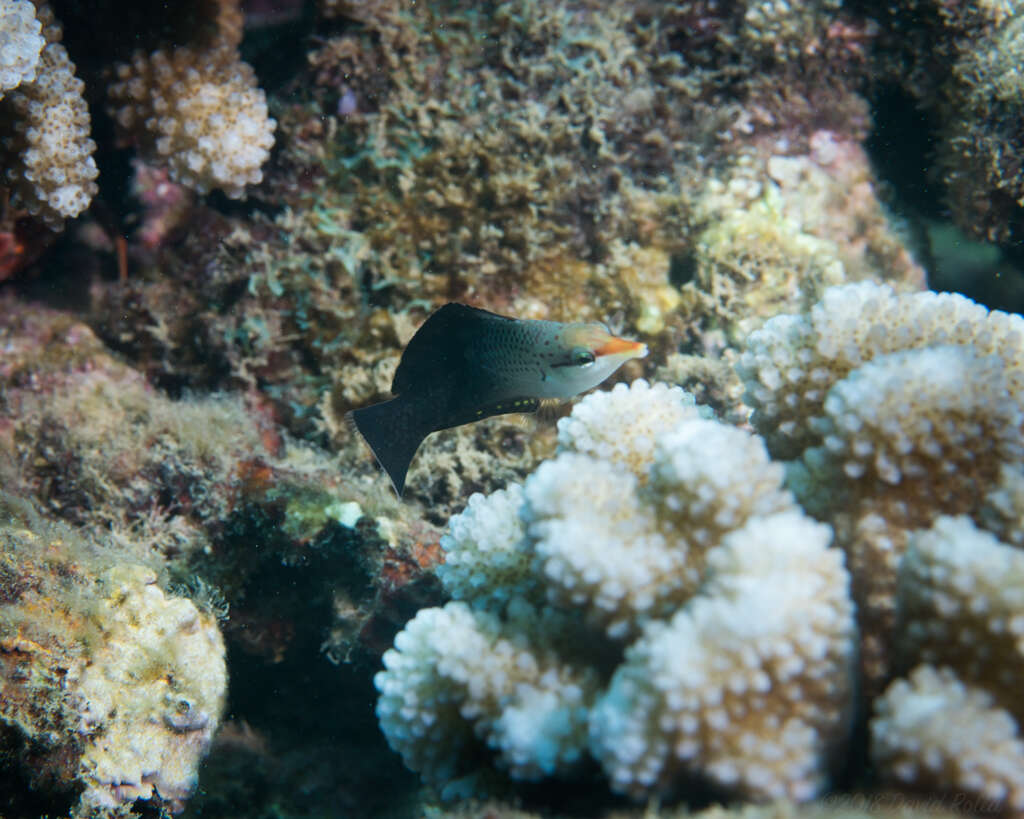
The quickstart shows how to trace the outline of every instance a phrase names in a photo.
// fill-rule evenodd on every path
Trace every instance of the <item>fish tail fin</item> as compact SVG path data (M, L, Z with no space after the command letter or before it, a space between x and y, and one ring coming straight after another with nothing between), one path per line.
M393 399L349 412L346 417L359 433L372 452L379 464L388 475L399 498L403 493L407 472L415 453L430 430L424 428L417 417L412 402L400 396Z

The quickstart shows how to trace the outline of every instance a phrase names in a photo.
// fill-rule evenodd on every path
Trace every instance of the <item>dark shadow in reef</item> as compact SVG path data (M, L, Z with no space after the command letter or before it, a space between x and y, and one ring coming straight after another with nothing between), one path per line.
M885 203L903 224L904 239L927 270L929 287L937 291L958 292L990 308L1014 312L1024 312L1024 252L1017 248L1006 248L971 238L953 224L944 203L947 193L934 166L935 145L939 128L932 113L921 109L912 97L894 85L883 85L875 91L871 101L874 126L866 145L875 172L882 184L880 192Z

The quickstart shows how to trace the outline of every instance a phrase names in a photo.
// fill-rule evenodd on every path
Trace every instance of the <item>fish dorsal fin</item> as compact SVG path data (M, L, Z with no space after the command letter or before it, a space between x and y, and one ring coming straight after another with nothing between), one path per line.
M483 333L496 322L513 322L517 320L452 301L431 314L410 340L403 353L392 383L392 393L397 395L444 377L462 364L467 346L470 340Z

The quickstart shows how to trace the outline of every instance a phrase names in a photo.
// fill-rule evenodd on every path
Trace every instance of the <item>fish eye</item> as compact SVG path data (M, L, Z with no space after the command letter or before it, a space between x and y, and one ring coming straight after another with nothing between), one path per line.
M583 367L594 363L595 359L594 353L589 349L585 347L575 347L571 353L571 363L575 366Z

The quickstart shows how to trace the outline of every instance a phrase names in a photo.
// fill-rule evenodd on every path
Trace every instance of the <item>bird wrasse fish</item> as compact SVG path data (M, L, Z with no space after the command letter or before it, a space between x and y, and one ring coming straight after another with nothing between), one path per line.
M599 323L568 323L510 318L458 303L448 303L431 314L413 336L402 355L391 385L392 399L350 412L349 418L388 475L399 497L403 493L407 471L421 442L433 432L470 423L498 414L536 412L544 399L568 399L601 383L626 361L647 355L646 344L615 337Z

